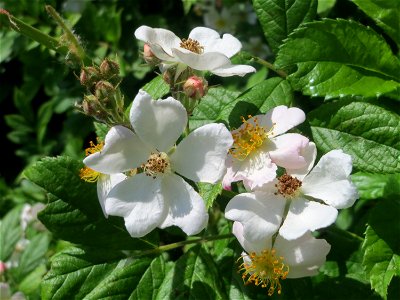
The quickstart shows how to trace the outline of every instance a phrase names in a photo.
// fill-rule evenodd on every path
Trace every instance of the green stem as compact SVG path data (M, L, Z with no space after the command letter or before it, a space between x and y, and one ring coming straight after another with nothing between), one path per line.
M162 252L171 250L177 248L182 247L189 244L194 244L212 241L215 240L225 239L229 238L233 238L233 234L225 234L223 235L206 237L195 239L183 241L178 242L162 246L160 246L156 249L152 249L140 252L141 253L133 254L132 257L134 258L152 254L158 254Z
M334 234L336 234L347 237L351 239L358 240L356 241L363 242L364 240L364 239L356 234L353 233L346 230L341 229L336 226L332 226L327 230Z
M258 57L252 57L253 60L258 63L264 66L273 71L283 78L286 78L287 76L286 72L285 72L282 70L276 69L273 64Z

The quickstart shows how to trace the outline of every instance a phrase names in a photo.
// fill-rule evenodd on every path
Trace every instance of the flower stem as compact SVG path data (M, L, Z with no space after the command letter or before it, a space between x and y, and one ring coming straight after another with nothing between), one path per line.
M282 70L276 69L273 64L258 57L253 56L252 59L256 62L264 66L278 74L280 77L285 78L287 77L287 73Z
M148 250L133 254L132 257L133 258L139 257L152 254L158 254L162 252L167 251L184 246L190 244L195 244L217 240L232 238L233 238L233 234L223 234L225 235L212 236L194 239L182 241L174 243L161 246L157 248Z

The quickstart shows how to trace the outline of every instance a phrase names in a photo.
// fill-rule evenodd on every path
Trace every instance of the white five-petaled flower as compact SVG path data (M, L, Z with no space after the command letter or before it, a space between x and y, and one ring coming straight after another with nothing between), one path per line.
M189 235L198 233L207 225L208 215L203 200L197 192L177 174L181 175L195 182L204 182L215 183L221 179L225 171L225 161L227 153L233 142L230 133L223 124L208 124L193 131L175 147L176 142L182 133L187 123L187 112L181 103L170 97L164 100L154 101L145 91L140 91L133 102L130 113L130 121L134 131L122 126L115 126L107 133L103 149L85 158L84 163L92 169L104 174L115 174L128 171L139 167L142 172L126 179L115 185L107 195L105 203L106 214L124 217L127 230L134 237L141 237L148 233L156 227L163 228L174 225L178 226Z
M233 233L236 237L246 252L242 253L243 262L240 267L240 270L244 271L242 275L243 279L248 283L252 282L257 285L267 288L270 296L276 291L280 294L281 290L280 280L288 278L298 278L316 275L319 269L324 263L331 247L324 239L315 239L309 231L297 239L289 241L277 235L275 239L262 239L251 242L246 240L241 222L234 222L233 227Z
M165 69L172 65L178 65L178 69L182 70L188 66L194 70L205 71L209 71L219 76L225 77L237 75L241 76L256 71L252 66L244 65L233 65L230 60L232 56L239 52L242 46L239 40L229 34L224 34L221 39L219 33L214 30L204 27L196 27L190 33L188 39L181 39L172 32L168 30L159 28L153 28L146 26L141 26L135 32L135 37L144 42L149 46L154 55L162 61L162 68Z
M258 115L247 120L243 119L243 124L237 129L232 131L232 135L234 140L234 144L227 159L227 173L224 178L223 183L225 189L230 189L231 183L242 180L251 189L259 188L264 184L273 180L276 176L277 166L288 168L300 168L304 166L306 162L302 152L309 142L307 138L299 134L293 133L282 134L305 120L305 114L301 109L295 108L289 108L285 106L278 106L268 112L264 115Z
M351 156L340 150L333 150L322 156L319 162L311 171L316 155L315 143L310 143L305 152L308 163L304 168L295 170L286 169L286 173L274 181L263 186L262 190L251 193L240 194L231 199L225 210L225 217L232 220L242 222L245 238L251 242L261 239L268 239L279 230L279 234L284 238L290 240L298 238L308 231L312 231L329 226L335 221L338 213L337 209L346 208L352 206L358 197L357 189L350 179L352 164ZM287 208L287 215L283 214Z

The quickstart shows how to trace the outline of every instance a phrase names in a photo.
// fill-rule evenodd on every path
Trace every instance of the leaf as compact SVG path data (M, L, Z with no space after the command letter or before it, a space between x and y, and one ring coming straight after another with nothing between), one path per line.
M20 217L22 206L17 206L6 214L4 218L1 220L0 227L0 260L4 262L4 261L8 260L14 250L15 246L18 241L22 236L22 229L20 225L20 221L21 221Z
M105 124L97 122L94 122L95 131L98 138L100 138L101 141L104 141L105 139L105 137L109 130L109 126Z
M192 248L177 260L174 267L169 271L164 280L157 295L156 299L227 299L227 297L224 293L215 264L210 256L204 249L199 246L198 246Z
M311 126L313 138L318 148L325 153L333 149L343 149L344 152L351 155L353 159L353 164L356 169L364 172L387 173L394 173L400 171L400 142L398 138L400 134L400 119L398 115L370 103L360 102L341 101L322 105L317 109L309 113L307 117Z
M47 271L46 267L44 264L40 264L39 266L28 275L20 282L18 286L18 290L22 292L26 295L28 296L32 294L38 294L40 287L41 282L44 275Z
M304 95L321 96L327 98L342 97L347 95L369 97L376 97L394 91L399 87L400 62L392 53L390 48L383 38L371 29L353 21L326 19L322 21L308 23L293 32L279 50L275 64L277 68L291 68L297 65L297 70L288 77L294 88L302 91Z
M198 182L197 185L199 189L199 193L201 197L202 197L206 204L207 209L211 208L213 204L213 203L218 196L219 195L220 195L223 189L222 188L222 184L220 183L214 184Z
M79 178L79 171L83 166L81 162L68 157L58 157L56 158L45 158L25 170L25 174L27 178L41 187L47 192L50 200L45 209L39 213L38 217L43 224L59 238L75 243L91 246L113 249L144 249L153 248L157 242L156 232L149 234L146 238L134 239L127 232L124 227L122 218L112 217L105 219L97 198L96 186L85 182Z
M318 15L327 15L332 8L333 8L336 3L336 0L318 0L318 4L317 11Z
M317 0L253 0L253 5L267 40L274 53L277 53L279 47L282 43L294 29L298 28L302 23L311 21L315 18L317 7Z
M142 88L145 91L153 98L151 99L159 99L168 94L169 92L169 87L167 83L163 80L162 76L157 76L149 82L145 84Z
M352 181L357 187L358 192L361 198L366 199L371 199L384 198L388 197L387 193L392 193L391 183L397 182L399 185L400 179L400 174L375 174L359 172L351 176Z
M368 275L372 287L379 295L385 299L387 298L387 290L393 276L400 276L400 256L393 253L393 252L384 240L380 239L371 226L368 226L366 232L365 241L363 245L364 254L363 265Z
M399 46L400 44L400 28L399 24L400 16L400 2L397 0L352 0L360 9L375 21L377 25L381 27Z

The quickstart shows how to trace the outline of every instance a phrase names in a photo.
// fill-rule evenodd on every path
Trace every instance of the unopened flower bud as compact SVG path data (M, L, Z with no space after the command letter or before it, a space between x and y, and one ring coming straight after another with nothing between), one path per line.
M95 94L97 98L101 100L111 98L115 93L115 88L110 82L106 81L100 81L96 84L95 89Z
M157 58L152 51L150 46L148 44L144 44L143 53L143 57L147 64L152 65L150 66L155 66L159 64L161 62L160 59Z
M4 274L4 272L5 272L7 268L6 264L2 261L0 261L0 275Z
M207 92L208 88L208 84L206 80L204 78L196 76L190 76L186 81L183 87L183 90L188 97L196 100L202 98Z
M100 72L103 78L106 79L115 78L119 78L119 64L115 62L108 59L104 59L100 65Z
M80 83L84 86L85 86L89 89L98 81L100 77L100 73L98 69L95 67L83 67L80 74Z

